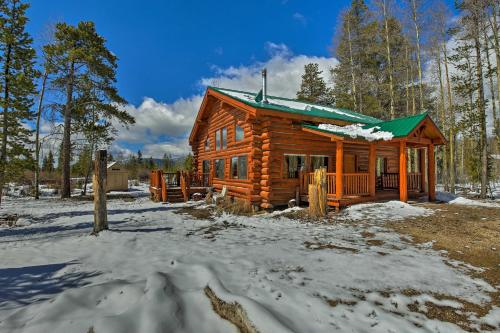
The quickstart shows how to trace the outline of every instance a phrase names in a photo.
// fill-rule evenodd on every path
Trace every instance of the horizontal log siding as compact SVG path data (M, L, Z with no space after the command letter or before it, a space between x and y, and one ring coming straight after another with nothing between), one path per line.
M253 149L253 137L252 124L247 121L247 113L243 111L214 100L207 105L206 117L200 127L192 146L193 154L195 161L195 167L198 174L202 174L202 165L204 160L210 160L211 173L213 176L213 186L217 191L221 191L223 186L227 186L228 195L247 200L256 201L260 199L254 196L259 179L256 178L255 169L251 166L254 164ZM231 179L231 157L241 156L247 155L247 180ZM223 127L227 127L227 148L215 150L216 140L216 134ZM225 170L224 179L219 179L215 177L215 159L225 159ZM235 127L236 123L244 129L244 139L237 142L235 140ZM205 152L205 141L208 135L210 142L210 150Z

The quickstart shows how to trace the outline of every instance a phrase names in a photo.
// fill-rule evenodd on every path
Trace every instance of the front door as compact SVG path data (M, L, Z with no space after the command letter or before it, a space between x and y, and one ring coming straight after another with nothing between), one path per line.
M345 154L344 157L344 173L355 173L356 171L356 155L352 154Z

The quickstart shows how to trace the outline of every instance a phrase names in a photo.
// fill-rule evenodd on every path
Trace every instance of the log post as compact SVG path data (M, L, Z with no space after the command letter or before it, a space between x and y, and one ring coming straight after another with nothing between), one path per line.
M420 148L422 149L419 149L419 163L420 183L420 192L426 192L426 165L425 161L426 157L425 156L425 152L424 148Z
M341 141L336 141L336 193L336 197L337 199L341 199L343 195L343 142Z
M166 203L168 198L167 195L167 183L165 175L163 175L163 173L160 169L158 172L160 173L161 177L160 185L161 191L161 198L163 203Z
M369 172L369 192L371 197L374 197L376 193L376 145L372 143L369 147L369 164L368 168Z
M100 231L108 229L107 213L106 200L106 189L107 167L107 150L98 150L95 154L93 183L94 197L94 225L93 234L97 235Z
M428 147L427 151L428 159L427 157L428 163L428 193L429 201L435 201L435 165L434 150L434 146L435 145L431 144Z
M399 158L399 183L400 201L407 202L408 198L407 177L407 150L406 141L402 140L400 141Z

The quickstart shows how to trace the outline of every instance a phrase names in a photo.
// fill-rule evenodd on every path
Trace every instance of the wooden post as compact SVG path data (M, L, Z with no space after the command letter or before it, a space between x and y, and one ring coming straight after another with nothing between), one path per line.
M167 185L166 178L161 170L159 170L160 178L161 197L163 203L166 203L168 198L167 197Z
M97 234L103 230L108 229L107 213L106 200L106 189L107 167L107 154L106 150L99 150L95 153L93 186L94 194L94 225L93 234Z
M341 141L336 141L336 197L337 199L341 199L343 195L343 142Z
M399 163L399 185L400 197L400 201L407 202L408 198L407 177L407 152L406 141L402 140L401 142L400 140Z
M420 192L426 192L426 169L425 165L426 165L425 161L426 157L425 156L425 152L424 148L420 148L422 149L419 149L419 163L420 181Z
M376 187L376 145L372 143L369 147L369 163L368 167L369 175L369 192L371 197L375 197Z
M428 145L427 153L428 157L427 156L428 164L428 193L429 201L435 201L435 165L434 150L434 146L435 145L432 144Z

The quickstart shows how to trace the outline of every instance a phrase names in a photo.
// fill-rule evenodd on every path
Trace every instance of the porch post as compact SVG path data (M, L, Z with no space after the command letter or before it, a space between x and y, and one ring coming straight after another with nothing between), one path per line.
M434 144L429 144L431 145L428 145L427 153L428 157L428 193L429 201L435 201L435 169L434 148Z
M342 198L343 194L343 142L341 141L336 141L336 198L338 199Z
M408 198L407 179L407 152L406 141L402 140L401 142L400 140L399 163L399 183L400 201L405 202L407 202Z
M426 192L426 172L425 161L426 155L425 157L425 152L424 148L420 148L422 149L419 149L419 163L420 181L420 192Z
M371 197L375 197L376 179L376 145L372 143L371 143L369 147L369 162L368 166L369 176L369 192Z

